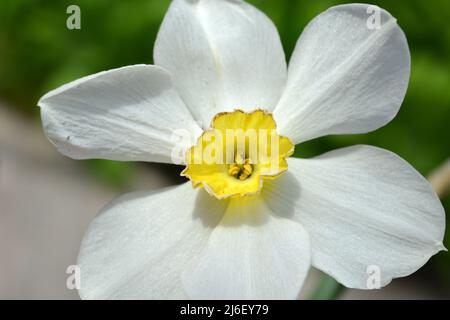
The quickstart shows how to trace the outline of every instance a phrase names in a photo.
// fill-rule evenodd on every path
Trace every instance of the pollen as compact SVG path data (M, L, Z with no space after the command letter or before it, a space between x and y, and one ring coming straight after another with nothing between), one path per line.
M221 113L215 116L209 129L205 130L194 146L188 150L186 158L187 165L181 175L188 177L192 182L194 187L203 188L214 197L221 199L232 197L239 197L255 195L261 191L264 180L272 180L278 177L288 169L286 158L293 154L294 146L288 138L277 134L275 121L269 112L258 109L249 113L239 110L232 112Z

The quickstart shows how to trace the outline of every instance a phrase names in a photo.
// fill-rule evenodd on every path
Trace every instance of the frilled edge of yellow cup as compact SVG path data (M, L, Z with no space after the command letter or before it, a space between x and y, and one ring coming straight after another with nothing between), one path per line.
M262 131L258 129L274 130L271 132L276 132L276 124L271 113L260 109L247 113L238 109L232 112L223 112L216 115L213 119L210 128L204 131L197 141L197 143L187 151L186 158L186 168L182 171L181 175L189 178L192 182L194 188L199 187L203 187L211 195L219 199L233 198L256 195L260 192L263 186L263 179L272 180L277 178L289 168L286 159L294 153L295 146L288 138L275 133L274 136L278 143L278 154L273 156L272 159L277 159L278 164L275 171L271 162L266 162L256 163L252 165L251 175L247 178L241 180L230 174L230 164L197 162L193 161L195 154L204 151L211 142L204 142L218 132L225 138L227 128L233 130L240 129L244 130L251 129ZM271 143L267 143L265 147L270 149ZM262 138L258 135L258 141Z

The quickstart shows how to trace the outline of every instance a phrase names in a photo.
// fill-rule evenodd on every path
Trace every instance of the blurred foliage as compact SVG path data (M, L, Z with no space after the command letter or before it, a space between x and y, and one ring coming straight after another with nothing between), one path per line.
M318 284L313 293L308 299L315 300L330 300L339 298L340 295L345 288L340 284L332 277L326 274L322 273L319 284Z
M152 49L157 32L170 0L72 0L68 1L34 0L1 0L0 5L0 97L31 115L38 116L37 99L47 91L69 81L92 73L131 64L152 63ZM375 4L386 9L397 18L408 39L412 57L412 73L408 93L398 116L387 126L370 134L326 137L302 144L296 151L297 156L310 157L335 148L361 143L374 145L388 149L403 157L425 176L449 157L450 137L449 131L450 107L450 0L398 0L394 1L374 1ZM287 57L291 55L300 32L313 17L331 6L345 2L332 0L301 1L291 0L249 0L272 18L279 29ZM114 184L123 184L131 170L128 164L99 160L95 160L88 165L96 174ZM82 30L67 30L66 25L66 7L75 3L81 7ZM441 254L433 259L450 282L450 259L448 254ZM446 211L450 209L450 199L444 199ZM448 232L445 246L450 247Z
M93 159L91 160L86 160L86 166L89 171L92 175L96 177L102 182L110 186L115 187L121 189L125 189L129 186L130 182L135 173L135 167L131 164L122 162L102 160L103 159Z

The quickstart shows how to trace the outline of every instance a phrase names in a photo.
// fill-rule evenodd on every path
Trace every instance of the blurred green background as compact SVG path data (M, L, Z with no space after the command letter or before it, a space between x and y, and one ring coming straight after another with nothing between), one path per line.
M89 74L126 65L141 63L152 63L152 50L157 31L169 4L170 0L72 0L68 1L20 0L1 0L0 5L0 98L16 108L20 112L39 121L39 109L35 106L40 96L59 85ZM408 93L398 116L387 126L371 134L325 137L305 144L295 150L298 156L310 157L335 148L361 143L374 145L388 149L400 155L426 176L449 157L450 135L450 0L414 1L398 1L373 1L377 5L386 9L397 18L408 39L412 58L412 72ZM282 0L250 0L253 4L266 13L275 23L279 30L288 60L303 28L315 16L331 6L345 2L328 0L310 1ZM133 169L133 164L99 160L85 161L87 169L104 182L119 189L126 185ZM442 285L450 286L450 255L441 253L433 258L424 271ZM67 17L66 8L73 3L81 7L81 30L68 30L65 26ZM450 198L443 200L447 213L450 207ZM450 247L448 231L445 246Z

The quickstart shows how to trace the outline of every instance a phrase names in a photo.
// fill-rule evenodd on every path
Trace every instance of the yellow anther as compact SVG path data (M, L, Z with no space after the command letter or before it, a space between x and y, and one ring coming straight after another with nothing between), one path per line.
M239 180L246 180L249 176L246 172L242 172L239 177Z
M229 166L229 168L228 173L232 176L240 180L244 180L251 176L253 172L253 166L251 163L250 159L246 159L244 160L242 156L238 155L235 158L235 163Z
M241 169L238 165L234 164L230 166L229 171L228 171L231 176L237 176L241 170Z
M253 166L251 164L247 163L243 165L243 171L249 175L251 175L253 171Z

